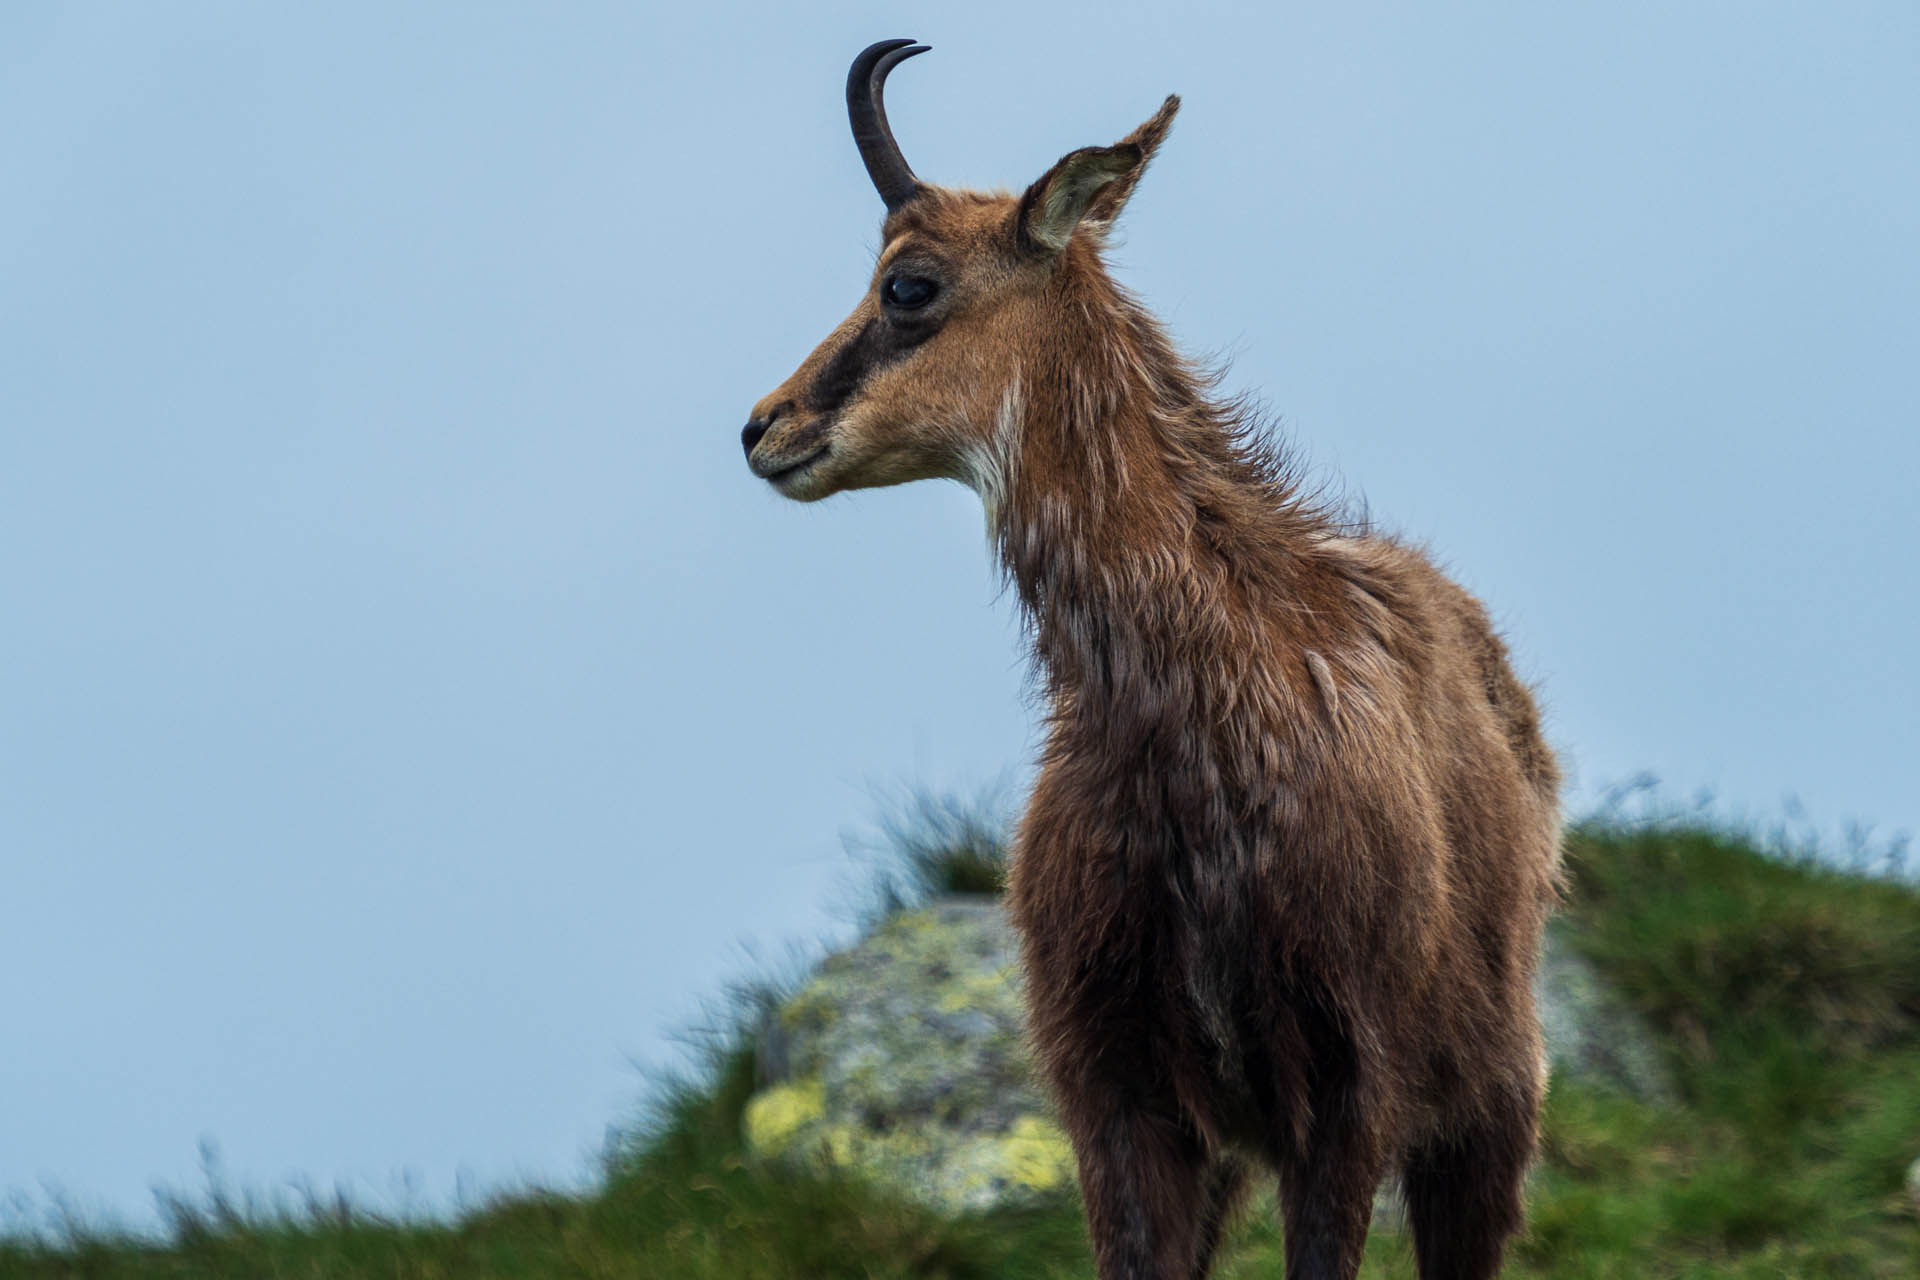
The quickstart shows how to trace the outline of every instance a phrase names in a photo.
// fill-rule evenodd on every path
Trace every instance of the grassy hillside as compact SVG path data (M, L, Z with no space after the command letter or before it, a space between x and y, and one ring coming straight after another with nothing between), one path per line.
M1569 923L1578 946L1662 1033L1680 1096L1668 1104L1641 1104L1600 1089L1555 1083L1526 1234L1507 1271L1520 1277L1920 1277L1920 1216L1901 1182L1920 1149L1920 896L1911 888L1760 852L1743 839L1701 829L1591 827L1571 836ZM843 1180L754 1167L741 1158L740 1115L753 1081L752 1045L742 1040L716 1056L707 1074L670 1093L649 1123L609 1160L601 1191L584 1199L535 1194L501 1200L450 1225L395 1224L340 1203L269 1212L242 1207L221 1193L169 1206L170 1239L157 1246L71 1229L63 1240L0 1245L0 1277L361 1277L394 1280L465 1277L643 1277L671 1280L1092 1277L1075 1204L950 1221ZM1269 1199L1246 1213L1216 1275L1246 1277L1279 1275L1280 1244ZM1374 1234L1366 1275L1412 1277L1407 1242L1389 1231ZM965 825L954 873L992 880L978 829ZM941 878L941 849L923 844L916 853L922 877Z

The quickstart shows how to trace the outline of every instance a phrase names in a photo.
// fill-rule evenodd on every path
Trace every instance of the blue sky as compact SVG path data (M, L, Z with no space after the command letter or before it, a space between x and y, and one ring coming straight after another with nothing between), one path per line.
M246 5L20 5L0 9L0 671L0 1189L145 1221L153 1182L194 1185L199 1140L215 1139L236 1182L268 1191L296 1177L429 1204L519 1178L575 1181L683 1027L726 976L844 929L845 830L872 819L875 790L1021 779L1035 740L1015 616L992 577L973 495L931 484L794 507L748 477L738 427L864 287L881 209L848 138L840 87L850 56L874 38L912 34L936 46L897 75L889 112L917 172L948 184L1020 187L1069 148L1117 139L1175 90L1187 105L1130 211L1115 265L1191 350L1232 357L1231 389L1257 389L1307 459L1484 596L1543 695L1581 807L1638 771L1763 823L1795 796L1817 826L1916 827L1916 473L1920 471L1920 13L1909 5L1253 6Z

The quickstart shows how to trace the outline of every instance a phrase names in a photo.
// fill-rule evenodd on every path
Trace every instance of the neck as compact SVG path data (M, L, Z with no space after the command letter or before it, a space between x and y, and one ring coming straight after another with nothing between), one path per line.
M1089 307L1086 333L1065 336L1080 359L1050 361L1011 388L1001 406L993 485L981 486L1000 560L1033 625L1035 651L1056 704L1099 719L1116 744L1153 739L1173 720L1222 713L1251 654L1272 644L1285 620L1252 602L1298 600L1313 549L1335 531L1329 521L1301 500L1280 459L1249 437L1241 411L1209 397L1206 379L1177 356L1151 319L1129 301L1113 295L1104 313Z

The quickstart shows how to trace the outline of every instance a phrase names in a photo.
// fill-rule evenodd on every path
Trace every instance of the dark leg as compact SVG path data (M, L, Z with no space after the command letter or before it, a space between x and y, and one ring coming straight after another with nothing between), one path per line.
M1411 1152L1403 1169L1405 1196L1421 1280L1483 1280L1498 1275L1506 1242L1522 1223L1523 1182L1535 1145L1537 1100L1533 1095L1514 1099L1503 1113L1432 1140Z
M1201 1217L1197 1225L1194 1264L1191 1274L1194 1280L1206 1280L1222 1235L1236 1208L1246 1184L1246 1167L1238 1158L1222 1157L1210 1162L1205 1175Z
M1100 1280L1186 1280L1191 1275L1205 1206L1207 1164L1200 1139L1172 1115L1149 1111L1120 1093L1084 1091L1061 1094L1063 1116L1078 1159L1081 1189Z
M1315 1107L1305 1150L1282 1164L1281 1188L1287 1280L1352 1280L1359 1270L1377 1191L1385 1168L1385 1159L1367 1121L1360 1093L1348 1083L1314 1089Z

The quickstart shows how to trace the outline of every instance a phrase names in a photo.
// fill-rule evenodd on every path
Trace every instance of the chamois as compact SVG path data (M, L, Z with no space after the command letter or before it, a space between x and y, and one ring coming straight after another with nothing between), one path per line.
M1241 406L1224 401L1102 264L1103 240L1171 126L1176 96L1118 144L1069 152L1019 197L944 189L916 179L887 126L882 86L892 67L926 47L892 39L861 53L846 83L853 134L886 211L876 270L856 310L754 411L742 437L751 471L793 500L924 478L957 478L979 491L997 556L1026 616L1048 706L1046 742L1010 869L1009 911L1022 936L1031 1036L1076 1156L1090 1235L1104 1280L1203 1278L1253 1162L1277 1172L1288 1278L1352 1277L1359 1266L1378 1185L1398 1175L1425 1280L1493 1276L1522 1217L1522 1184L1534 1147L1546 1065L1530 982L1559 882L1558 775L1533 703L1480 604L1414 549L1345 522L1311 498Z

